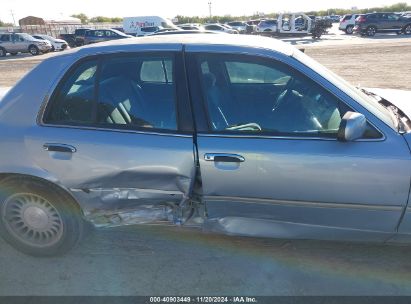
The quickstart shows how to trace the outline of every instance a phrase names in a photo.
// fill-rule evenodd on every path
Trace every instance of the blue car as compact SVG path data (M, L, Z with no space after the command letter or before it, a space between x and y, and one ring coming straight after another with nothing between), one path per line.
M106 41L122 39L134 37L129 35L128 35L118 30L112 29L97 29L93 30L87 30L85 33L84 39L84 43L85 45L89 44L98 43Z
M59 255L68 251L80 241L84 228L90 223L97 227L142 224L173 224L226 234L262 237L384 242L389 241L408 242L411 235L411 210L408 206L411 175L411 93L404 91L354 88L295 48L272 38L197 34L156 36L112 41L72 50L45 60L36 67L2 98L0 104L0 235L23 253L39 256Z

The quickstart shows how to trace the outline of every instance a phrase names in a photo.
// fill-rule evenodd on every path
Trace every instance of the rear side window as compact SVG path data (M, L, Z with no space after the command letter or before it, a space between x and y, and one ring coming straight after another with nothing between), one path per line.
M173 81L174 55L157 56L133 55L126 56L122 55L117 57L108 57L99 61L95 60L85 61L72 70L59 85L46 109L43 121L47 123L63 125L81 125L105 128L136 129L151 129L177 131L177 120L176 86Z
M347 21L351 19L352 17L352 15L346 15L343 20L343 21Z
M122 57L109 59L105 61L102 67L99 84L98 113L98 123L107 125L134 128L161 129L166 130L177 130L176 100L175 85L171 82L172 78L173 61L173 57L146 57L135 56L131 57ZM166 71L167 67L169 71L168 77ZM151 82L145 82L148 78Z
M10 41L10 35L6 35L8 34L4 35L2 35L1 34L0 41L6 42Z
M64 83L53 96L50 109L46 112L45 123L78 124L89 124L93 122L92 115L92 110L94 98L95 84L95 80L97 68L97 61L94 60L85 62L76 68L64 82Z

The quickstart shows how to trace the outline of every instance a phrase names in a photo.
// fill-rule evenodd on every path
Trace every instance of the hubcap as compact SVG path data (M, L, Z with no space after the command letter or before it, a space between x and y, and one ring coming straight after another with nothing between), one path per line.
M60 215L56 208L45 199L40 196L33 194L16 194L9 197L5 202L3 206L3 213L5 225L10 234L23 243L31 246L42 247L51 246L60 240L63 232L63 223Z
M407 26L405 30L406 35L407 34L410 34L411 32L411 26Z
M374 35L375 33L375 29L374 28L370 28L368 31L368 32L370 35Z
M36 54L36 49L35 48L31 48L30 51L31 54Z

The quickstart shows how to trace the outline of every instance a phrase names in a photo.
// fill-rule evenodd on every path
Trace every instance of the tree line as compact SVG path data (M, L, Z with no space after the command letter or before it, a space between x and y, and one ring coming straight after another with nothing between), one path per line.
M333 8L325 10L304 12L308 15L322 16L333 15L342 15L354 13L388 12L398 12L411 11L411 6L404 2L381 7L373 7L369 8L352 10L353 9L345 9ZM257 19L262 17L269 18L276 18L278 14L276 13L272 13L268 14L256 14L249 16L233 16L229 15L221 16L204 17L196 16L185 16L179 15L175 17L180 24L185 23L194 23L219 22L223 23L236 20L244 20ZM99 16L90 18L83 13L75 14L71 16L80 19L83 24L92 23L115 23L122 22L122 18L118 17L109 17Z
M0 27L4 27L13 26L13 24L11 23L6 23L0 20Z

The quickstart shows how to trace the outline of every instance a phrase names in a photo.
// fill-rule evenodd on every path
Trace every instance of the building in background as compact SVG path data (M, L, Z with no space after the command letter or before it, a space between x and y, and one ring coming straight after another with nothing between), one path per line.
M81 20L77 18L59 16L61 17L49 17L45 18L33 16L27 16L27 17L20 19L19 23L21 31L31 34L44 34L56 37L61 33L65 32L68 33L72 32L76 28L81 27Z

